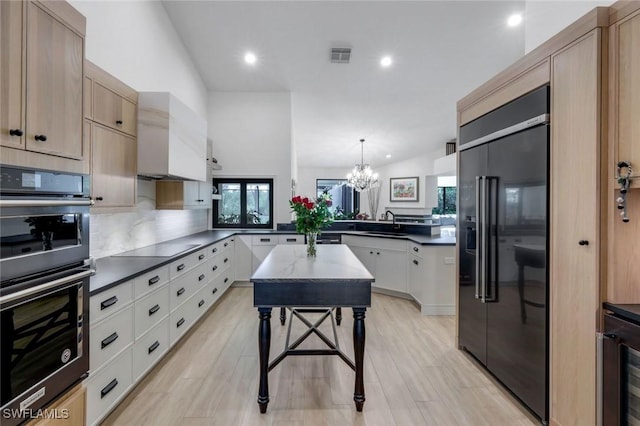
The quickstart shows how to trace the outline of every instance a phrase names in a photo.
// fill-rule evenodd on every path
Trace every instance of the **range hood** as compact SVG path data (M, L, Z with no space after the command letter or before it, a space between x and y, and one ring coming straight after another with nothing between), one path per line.
M138 175L154 179L206 181L207 177L207 122L173 95L166 92L140 92L138 98Z

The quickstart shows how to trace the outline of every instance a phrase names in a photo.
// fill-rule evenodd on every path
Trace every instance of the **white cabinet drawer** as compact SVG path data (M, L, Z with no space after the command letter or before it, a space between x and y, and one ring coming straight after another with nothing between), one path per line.
M169 298L169 287L167 286L134 302L134 316L135 320L134 324L135 334L135 338L137 339L162 319L168 315L170 311Z
M129 281L118 285L105 291L90 297L90 324L95 324L108 315L120 309L132 301L132 291L133 285L131 281Z
M211 282L204 290L210 298L210 305L216 302L224 292L224 287L222 284L223 277L218 277Z
M169 282L169 266L164 266L166 267L159 268L140 276L134 279L134 298L137 299L146 294L157 289L168 282Z
M128 307L90 328L90 370L93 372L97 370L110 359L133 342L133 306L129 305Z
M408 252L413 255L423 258L423 254L424 250L422 245L414 243L415 242L408 242Z
M187 272L188 273L178 278L170 283L170 310L172 311L194 294L201 288L209 282L210 275L206 264Z
M260 245L277 245L278 241L278 235L256 235L252 236L252 244L253 246Z
M376 249L399 251L407 251L407 241L405 240L390 238L373 237L363 236L356 236L348 235L343 237L342 242L349 246L354 246L371 248Z
M201 263L206 262L208 255L208 250L205 248L191 254L175 261L169 264L169 272L171 280L185 273L196 266Z
M191 303L195 311L194 321L195 320L199 319L207 310L211 305L213 298L213 293L208 291L208 285L199 291L188 303Z
M169 317L165 317L163 320L137 340L133 347L133 380L136 381L156 363L169 348Z
M229 262L230 261L224 262L224 258L228 259L228 256L225 254L216 255L209 259L208 266L208 271L212 279L213 279L222 273L222 272L226 267Z
M103 418L107 412L113 408L132 384L132 355L131 348L129 348L104 367L99 373L90 375L87 384L87 424L93 425Z
M172 347L179 339L193 324L196 318L196 307L193 305L193 298L183 304L170 314L169 328L170 342Z
M278 235L278 244L303 244L305 243L304 239L305 239L304 235Z
M220 286L220 290L224 293L230 286L233 282L233 269L227 269L227 270L223 272L219 278Z

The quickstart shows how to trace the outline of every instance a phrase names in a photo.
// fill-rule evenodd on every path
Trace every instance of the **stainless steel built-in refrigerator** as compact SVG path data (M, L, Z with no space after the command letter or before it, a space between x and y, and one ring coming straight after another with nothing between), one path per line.
M471 354L543 421L548 420L548 294L548 201L549 91L546 85L461 127L459 135L458 212L459 266L459 345Z

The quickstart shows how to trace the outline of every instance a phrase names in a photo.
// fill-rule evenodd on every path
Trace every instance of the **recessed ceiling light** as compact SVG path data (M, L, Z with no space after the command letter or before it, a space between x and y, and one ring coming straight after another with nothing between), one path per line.
M387 158L391 158L391 154L387 154L386 157Z
M381 59L380 63L382 67L389 67L392 63L392 58L389 56L385 56Z
M244 57L245 62L249 64L255 64L257 60L257 59L256 55L251 52L247 52Z
M522 15L520 14L514 14L510 16L507 21L508 26L513 27L520 25L523 19Z

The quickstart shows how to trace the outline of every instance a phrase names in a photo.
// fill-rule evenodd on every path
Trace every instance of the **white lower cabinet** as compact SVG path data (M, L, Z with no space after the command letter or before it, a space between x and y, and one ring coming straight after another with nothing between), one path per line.
M167 316L170 312L169 297L169 286L164 286L155 292L135 301L134 306L134 322L135 338L138 339L149 329L155 325L161 319Z
M135 382L151 369L168 350L170 346L169 331L169 317L167 316L164 320L160 321L157 325L148 331L137 340L133 347L133 381Z
M251 236L247 235L242 235L240 236L236 236L235 249L235 279L239 281L249 281L253 271L252 268L252 243Z
M139 381L224 293L234 280L234 243L236 236L204 248L168 264L145 273L134 279L90 297L90 375L87 381L87 412L86 423L91 425L99 423L124 397L129 390Z
M96 424L103 419L110 410L118 403L120 399L128 390L132 384L132 353L131 346L113 359L101 369L98 373L90 375L87 381L87 424L92 425Z
M425 315L455 315L455 246L440 246L434 245L432 246L421 246L419 255L413 254L409 255L409 285L410 293L421 307L421 312Z
M385 238L350 236L344 236L343 241L353 252L375 278L373 287L405 293L408 293L406 260L407 258L407 248L405 240Z
M121 351L126 347L132 344L133 340L133 306L131 304L116 314L108 317L96 324L91 324L90 331L90 345L89 349L90 359L90 370L93 371L97 370L110 359Z

